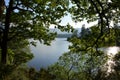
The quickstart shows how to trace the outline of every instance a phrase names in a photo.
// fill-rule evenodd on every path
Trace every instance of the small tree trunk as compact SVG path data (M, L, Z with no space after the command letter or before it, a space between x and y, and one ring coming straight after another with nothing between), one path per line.
M6 42L7 38L7 35L6 37L4 34L2 43L1 48L1 62L2 64L6 64L7 60L7 40Z

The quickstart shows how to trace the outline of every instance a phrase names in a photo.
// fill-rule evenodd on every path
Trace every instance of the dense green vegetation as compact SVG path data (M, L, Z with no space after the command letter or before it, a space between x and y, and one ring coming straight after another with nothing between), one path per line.
M115 60L116 66L115 65L114 68L115 72L109 75L105 74L106 70L102 70L104 64L108 59L107 55L102 52L101 48L105 47L114 46L116 45L119 46L120 40L119 42L120 36L120 28L119 22L120 16L119 18L120 12L120 1L118 0L9 0L8 6L5 0L0 0L0 67L0 79L3 80L119 80L120 72L119 66L120 64L120 57L119 53L113 57L114 62ZM31 44L35 45L34 41L29 42L28 39L38 40L43 43L49 45L50 45L52 39L53 41L57 34L56 32L50 32L48 27L52 24L62 31L73 31L73 27L69 24L65 26L60 25L59 23L61 22L61 18L68 14L68 13L71 14L73 21L78 22L82 21L87 20L88 23L96 21L98 21L99 22L95 25L89 28L82 27L81 34L80 32L77 36L77 31L74 31L73 36L67 40L73 44L69 46L70 52L68 52L64 53L64 55L60 57L58 62L51 66L47 69L42 69L39 71L34 70L36 69L30 68L30 69L26 67L25 63L33 57L29 49L29 44ZM111 25L111 22L113 22L113 25Z
M28 53L30 52L25 50L27 48L24 48L30 45L28 44L32 44L35 45L35 43L34 41L28 42L27 39L39 40L41 42L45 44L50 45L51 39L52 41L55 37L56 35L55 31L54 33L49 31L49 27L52 23L53 24L60 27L62 25L59 25L61 17L62 17L65 15L66 15L68 4L67 4L68 2L63 0L59 1L53 0L55 1L47 0L8 0L8 4L7 5L6 0L0 0L0 51L1 57L0 55L1 71L2 71L0 76L2 80L3 79L6 80L7 72L11 72L12 71L16 68L22 64L27 62L28 60L32 58L32 55ZM7 67L9 69L10 66L10 71L4 71ZM70 27L69 25L66 26ZM10 62L9 60L10 58ZM67 30L67 27L66 28Z

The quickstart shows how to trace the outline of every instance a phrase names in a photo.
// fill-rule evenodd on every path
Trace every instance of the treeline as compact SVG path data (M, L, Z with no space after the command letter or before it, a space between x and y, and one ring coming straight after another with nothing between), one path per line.
M57 34L57 36L55 37L60 38L68 38L72 36L72 34Z

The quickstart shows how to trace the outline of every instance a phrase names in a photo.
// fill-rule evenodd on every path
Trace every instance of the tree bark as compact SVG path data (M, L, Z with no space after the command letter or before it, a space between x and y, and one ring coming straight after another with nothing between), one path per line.
M3 14L5 8L5 4L4 0L0 0L0 19Z
M7 49L8 43L7 45L8 41L8 37L10 24L10 16L12 11L13 5L13 0L10 0L8 8L6 10L5 25L5 28L4 28L2 40L1 49L1 62L2 64L6 64L7 62Z

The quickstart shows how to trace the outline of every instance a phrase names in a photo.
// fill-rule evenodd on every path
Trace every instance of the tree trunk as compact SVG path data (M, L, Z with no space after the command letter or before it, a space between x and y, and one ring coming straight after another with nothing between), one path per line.
M8 41L8 37L10 24L10 16L12 11L13 5L13 0L10 0L9 5L9 6L6 10L5 24L5 28L4 28L2 40L1 49L1 62L2 64L6 64L7 62L7 48L8 44L7 46Z
M8 31L4 31L3 36L3 38L1 48L1 62L2 64L6 64L7 60L7 40L8 34L6 32Z

